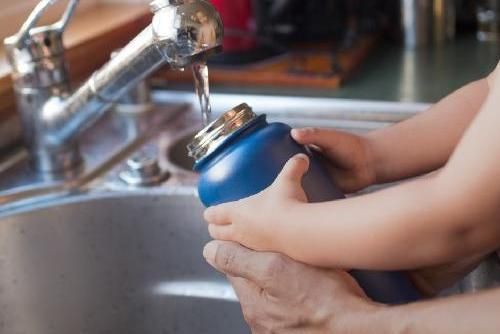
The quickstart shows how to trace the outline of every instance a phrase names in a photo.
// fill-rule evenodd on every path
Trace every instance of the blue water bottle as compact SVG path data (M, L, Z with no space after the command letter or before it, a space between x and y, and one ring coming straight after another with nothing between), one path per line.
M295 142L290 135L291 127L282 123L267 123L265 115L256 115L248 105L242 104L228 112L197 134L188 148L189 153L196 161L194 168L200 175L198 188L200 200L207 207L248 197L254 195L270 186L278 175L286 162L293 156L299 153L306 153L310 158L310 168L304 177L302 184L310 202L321 202L344 198L344 196L334 184L319 156L306 147ZM407 303L420 299L420 294L403 272L382 272L354 270L350 272L371 299L382 303L393 304Z

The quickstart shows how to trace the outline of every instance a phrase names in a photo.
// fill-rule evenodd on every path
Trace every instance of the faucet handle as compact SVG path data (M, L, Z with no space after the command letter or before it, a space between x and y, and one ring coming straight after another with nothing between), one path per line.
M41 0L36 6L22 26L17 34L11 37L14 39L8 43L13 44L20 49L26 46L27 42L32 40L31 33L35 28L40 32L51 32L57 35L63 35L69 21L73 15L80 0L69 0L66 8L60 20L48 26L36 27L36 25L45 12L59 0Z
M59 1L57 0L41 0L36 6L19 30L15 35L8 37L4 40L5 49L8 60L12 68L12 75L15 80L16 87L38 89L52 87L56 87L58 92L64 94L69 91L69 83L67 71L67 66L64 54L63 34L78 4L79 0L69 0L65 9L61 17L57 22L43 26L37 26L41 18L49 8Z

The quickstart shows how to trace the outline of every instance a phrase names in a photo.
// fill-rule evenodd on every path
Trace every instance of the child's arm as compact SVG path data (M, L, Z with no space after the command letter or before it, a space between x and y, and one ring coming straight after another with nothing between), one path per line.
M210 224L209 230L212 237L221 240L235 241L255 250L281 252L299 261L318 266L345 268L389 270L417 268L450 262L468 256L490 252L500 245L500 216L496 205L483 209L479 208L486 202L483 196L472 197L465 184L459 181L449 185L444 173L397 186L383 191L355 198L319 204L308 204L300 183L302 175L307 169L307 162L302 158L294 158L289 161L274 184L260 194L241 201L221 205L207 210L204 216ZM477 211L481 211L481 216L477 216ZM467 177L478 176L472 174Z
M303 159L291 159L276 182L264 192L249 199L209 209L206 214L212 236L219 239L236 241L253 249L283 252L297 260L316 265L349 268L389 270L414 268L448 262L467 256L489 252L500 246L500 110L500 84L497 79L480 113L465 134L452 158L441 173L432 177L415 181L376 193L352 199L319 204L306 204L306 199L300 184L301 177L308 167Z
M448 96L436 104L429 110L399 124L370 133L368 137L373 144L374 166L376 165L377 183L390 182L427 173L443 167L446 163L455 149L465 131L479 111L489 93L489 87L486 78L467 85Z
M433 177L414 181L376 193L346 200L320 204L302 204L288 210L290 219L276 224L280 231L276 231L275 251L282 252L299 261L314 265L330 267L387 270L412 269L455 261L473 255L484 255L500 247L500 214L498 204L493 205L486 193L473 192L470 186L460 183L469 178L463 177L451 180L443 174ZM490 182L489 187L500 187L500 182ZM479 178L471 177L479 182Z
M323 155L331 161L331 173L337 184L347 193L354 192L373 184L390 182L423 174L441 167L446 163L461 137L473 118L477 114L489 91L487 79L483 79L467 85L445 98L425 112L418 115L408 120L387 128L372 132L366 136L360 136L329 129L297 129L292 131L292 135L297 142L306 145L314 145L320 148Z

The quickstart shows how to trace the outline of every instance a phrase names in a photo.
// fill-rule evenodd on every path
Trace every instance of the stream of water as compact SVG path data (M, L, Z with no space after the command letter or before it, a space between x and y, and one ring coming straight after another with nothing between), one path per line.
M195 89L197 95L199 99L200 106L202 117L203 126L206 127L211 121L211 108L210 99L209 78L209 74L208 67L206 63L197 63L192 65L192 70L194 79Z

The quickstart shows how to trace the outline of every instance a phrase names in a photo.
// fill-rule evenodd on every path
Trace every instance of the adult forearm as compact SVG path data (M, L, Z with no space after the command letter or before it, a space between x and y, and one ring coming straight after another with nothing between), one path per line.
M359 317L351 323L345 323L341 330L333 324L333 328L343 332L364 334L369 333L404 334L426 334L430 333L437 334L467 334L471 333L492 334L498 333L500 326L500 289L475 294L458 296L394 307L381 307L376 311L365 317Z
M483 79L467 85L442 100L427 111L397 125L374 132L368 135L369 144L371 151L377 182L382 183L394 181L423 174L438 169L444 165L457 145L465 130L480 109L489 91L487 79Z

